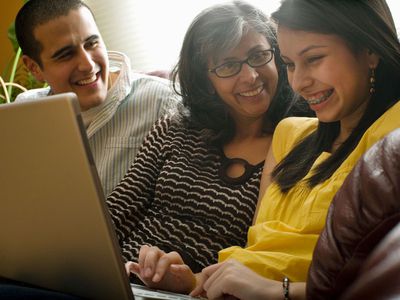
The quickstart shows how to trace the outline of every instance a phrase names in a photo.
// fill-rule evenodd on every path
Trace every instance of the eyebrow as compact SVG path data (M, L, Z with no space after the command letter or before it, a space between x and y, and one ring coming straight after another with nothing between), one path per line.
M264 48L264 46L260 44L258 45L257 45L253 47L247 51L247 55L253 54L251 53L258 51L262 51L260 50ZM227 57L222 60L222 63L227 61L238 60L238 58L236 57ZM272 47L268 48L269 49Z
M301 56L305 54L307 52L314 49L325 48L328 46L320 45L311 45L303 49L297 53L297 56ZM281 54L281 58L284 59L290 59L286 56Z
M311 45L298 52L298 54L296 55L300 56L309 51L315 49L322 48L326 48L326 46L322 45Z
M69 52L70 50L74 48L73 45L68 45L56 51L51 57L51 59L56 59L60 57L65 53ZM85 39L84 42L85 43L95 40L99 39L100 38L99 35L95 34L94 34Z

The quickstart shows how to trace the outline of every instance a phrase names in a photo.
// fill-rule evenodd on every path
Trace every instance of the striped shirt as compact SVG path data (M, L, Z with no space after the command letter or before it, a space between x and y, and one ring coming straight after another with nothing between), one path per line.
M129 59L122 53L109 50L110 71L119 73L118 77L108 92L106 100L100 105L82 113L83 120L86 126L90 146L99 175L106 197L121 180L132 163L143 140L157 119L176 106L178 98L171 88L171 82L165 79L132 72ZM15 101L26 101L49 95L50 88L30 90L19 95Z
M222 150L210 149L201 138L198 130L187 128L178 121L172 121L172 117L164 117L159 120L145 140L136 159L123 180L110 195L107 200L125 260L137 260L139 249L144 244L156 246L167 252L177 251L195 273L204 267L216 262L218 251L232 245L245 245L248 228L251 224L257 201L263 162L254 167L250 176L244 183L234 185L224 181L218 174L224 156Z

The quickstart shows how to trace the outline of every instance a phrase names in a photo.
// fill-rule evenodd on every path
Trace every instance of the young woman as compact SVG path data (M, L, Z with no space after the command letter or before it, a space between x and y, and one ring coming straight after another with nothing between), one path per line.
M296 93L308 103L311 109L315 111L317 119L289 118L282 121L277 127L264 170L264 186L268 186L264 196L254 225L250 228L246 248L235 246L219 252L220 261L231 260L206 268L198 277L197 287L191 294L196 294L205 289L208 298L213 299L229 294L241 299L305 299L305 283L315 244L324 225L327 210L334 195L361 155L378 140L400 125L399 115L400 111L400 87L397 83L400 79L400 47L390 12L385 1L354 1L284 0L273 18L278 22L278 43L287 69L289 82ZM153 271L146 280L172 288L179 279L181 284L193 282L193 276L187 266L171 266L171 264L183 264L182 259L174 253L164 255L156 249L146 250L145 264L140 265L128 264L127 269L139 273L144 267Z
M178 115L161 119L146 139L135 161L124 179L109 196L108 203L124 255L127 260L142 260L138 253L142 245L156 245L165 252L175 251L181 254L192 270L198 271L210 264L217 262L218 251L231 245L246 245L246 231L251 224L258 200L260 180L266 154L269 148L275 127L291 106L291 90L287 82L286 72L276 45L275 29L264 13L252 6L242 2L234 2L208 8L199 14L191 24L185 36L178 63L173 75L175 87L182 96L184 106Z

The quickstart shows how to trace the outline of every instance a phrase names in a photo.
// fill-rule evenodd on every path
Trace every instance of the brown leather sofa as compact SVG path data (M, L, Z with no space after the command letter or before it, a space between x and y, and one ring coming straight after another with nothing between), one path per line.
M354 284L349 288L341 299L342 300L357 300L361 299L376 300L387 300L400 299L400 223L385 238L374 251L363 267L360 276Z
M376 293L384 293L382 289L391 287L395 280L400 287L400 262L400 255L391 252L393 245L387 246L387 256L381 247L369 262L369 266L362 270L366 263L367 258L378 244L400 221L400 129L397 129L376 144L363 156L345 181L335 197L327 214L326 226L317 243L313 256L313 261L310 267L307 283L307 299L339 299L350 286L352 291L347 299L372 299L366 290L368 297L357 298L351 295L361 295L360 286L372 290ZM391 282L383 277L376 281L371 279L376 277L379 273L372 273L371 268L378 269L385 276L397 271ZM385 265L389 259L394 259L395 265ZM400 253L398 242L396 253ZM358 282L353 286L351 285L359 278ZM399 229L396 236L400 239ZM365 284L371 280L369 285ZM400 288L396 286L398 292Z

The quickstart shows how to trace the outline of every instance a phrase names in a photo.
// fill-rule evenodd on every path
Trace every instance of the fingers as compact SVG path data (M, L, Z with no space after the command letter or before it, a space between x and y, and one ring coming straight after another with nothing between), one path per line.
M245 267L241 264L234 260L229 260L224 262L217 265L212 266L203 270L208 277L203 287L206 292L208 298L212 299L216 299L220 297L227 297L228 295L235 296L238 294L238 288L240 291L240 285L238 280L242 277L246 277Z
M141 278L145 280L150 281L157 283L162 279L169 268L173 264L184 264L183 260L179 254L175 252L166 253L157 247L144 245L140 249L138 261L139 270L138 272Z
M128 261L130 262L125 263L125 269L128 276L130 276L131 273L138 274L140 273L140 269L139 264L138 264L134 262Z
M264 278L242 264L234 260L229 260L221 264L221 265L207 280L203 286L209 299L217 299L221 297L233 296L240 299L269 299L275 296L277 290L279 295L281 292L281 283Z
M140 276L145 279L149 279L153 278L154 274L155 274L156 266L160 257L165 254L164 251L160 250L158 247L145 245L141 247L139 254L138 262L140 269Z
M182 264L171 264L169 269L174 276L180 280L181 284L185 286L184 289L187 293L189 293L195 289L197 280L196 277L198 276L194 274L193 273L189 266L184 264L183 265L183 261Z
M191 291L189 295L192 297L198 297L204 294L205 292L205 291L203 287L203 283L205 282L198 282L197 280L196 285L196 287Z
M207 277L209 277L221 267L224 263L222 262L223 263L219 263L211 265L203 269L202 272L203 273L207 275Z
M164 276L166 272L170 267L172 264L183 265L183 261L181 257L177 252L173 251L173 252L168 253L161 256L158 261L155 267L155 270L154 275L152 279L154 282L159 282Z
M221 267L222 263L218 263L207 267L203 269L201 273L197 274L196 275L196 286L189 295L195 297L205 294L204 284L209 280L207 279L213 274Z

